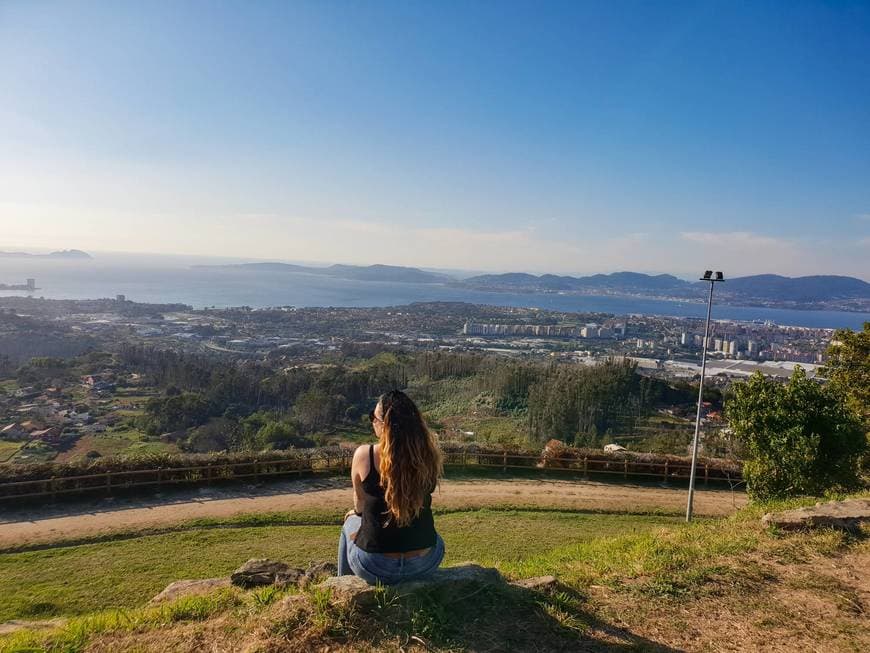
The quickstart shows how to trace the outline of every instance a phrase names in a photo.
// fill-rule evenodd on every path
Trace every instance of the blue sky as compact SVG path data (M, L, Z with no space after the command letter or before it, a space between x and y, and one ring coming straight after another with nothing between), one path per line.
M689 274L717 266L733 276L758 272L851 274L870 280L870 3L850 2L656 2L402 2L12 2L0 2L0 246L142 251L494 270L577 273L626 269Z

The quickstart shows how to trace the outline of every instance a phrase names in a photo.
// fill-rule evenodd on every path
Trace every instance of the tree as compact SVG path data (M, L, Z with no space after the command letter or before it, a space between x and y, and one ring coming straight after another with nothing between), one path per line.
M343 413L343 397L335 396L319 388L314 388L300 395L294 407L294 412L297 422L305 431L310 433L329 428L336 418L338 414Z
M212 419L206 423L192 430L182 445L186 451L201 453L230 450L234 449L238 426L237 422L220 417Z
M211 405L204 397L195 393L184 393L165 397L152 397L146 404L146 428L150 434L158 434L171 431L175 431L199 425L207 421L211 412Z
M858 462L867 445L862 425L855 414L846 404L845 398L835 387L826 387L807 378L804 370L797 366L790 380L784 384L766 378L758 371L746 382L735 384L732 397L726 404L726 415L736 436L747 444L749 458L744 465L744 474L750 496L756 500L801 495L819 495L830 489L849 488L859 485Z
M855 332L850 329L837 330L827 351L828 361L820 371L823 376L829 380L830 385L845 395L851 408L857 412L870 430L870 322L865 322L861 332Z

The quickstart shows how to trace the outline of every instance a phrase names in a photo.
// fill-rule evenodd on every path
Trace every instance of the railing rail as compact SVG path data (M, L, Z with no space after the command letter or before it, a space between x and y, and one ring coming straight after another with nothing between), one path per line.
M124 470L6 482L0 482L0 502L22 499L56 498L60 496L91 493L110 494L114 491L185 484L206 485L211 483L238 480L340 473L350 470L352 452L324 454L319 452L288 459L233 462L218 461L180 467L159 467L148 469ZM657 479L663 482L689 480L691 461L657 460L651 461L590 455L542 458L540 454L508 452L481 452L459 451L445 453L445 465L450 467L491 468L503 470L538 470L571 472L587 478L591 475L607 475L611 477ZM722 482L734 485L743 482L740 472L700 462L697 477L705 483Z

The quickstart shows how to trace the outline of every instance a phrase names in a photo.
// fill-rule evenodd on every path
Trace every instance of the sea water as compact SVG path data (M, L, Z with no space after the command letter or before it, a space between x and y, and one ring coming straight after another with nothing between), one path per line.
M599 312L620 315L638 314L704 318L706 305L701 302L686 302L613 296L582 296L566 294L490 292L438 284L354 281L312 274L197 266L203 264L226 263L229 259L199 259L187 257L100 254L89 260L66 260L43 258L0 258L0 283L23 283L27 277L35 278L38 289L33 296L54 299L86 299L114 297L122 293L130 301L154 303L184 303L196 308L239 306L261 307L284 306L384 307L404 305L415 302L450 301L521 307L534 307L573 312ZM768 320L781 325L860 329L865 321L870 321L870 313L861 313L821 310L815 311L719 305L714 302L713 318L749 321ZM0 295L24 295L23 291L0 291Z

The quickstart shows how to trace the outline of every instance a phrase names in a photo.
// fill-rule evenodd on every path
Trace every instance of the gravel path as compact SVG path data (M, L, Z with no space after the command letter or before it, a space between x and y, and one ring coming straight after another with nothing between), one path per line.
M21 510L0 510L0 548L4 548L70 539L80 539L113 532L165 527L196 518L221 519L249 513L261 513L313 509L340 512L351 506L350 483L336 478L303 481L287 481L259 487L202 488L149 497L106 499ZM679 513L685 509L686 488L571 481L522 479L508 480L447 480L433 498L433 507L444 509L489 507L542 507L579 510L640 512L656 510ZM718 516L729 514L746 503L746 495L741 492L702 489L696 492L695 509L697 515Z

